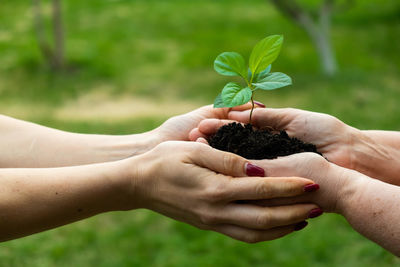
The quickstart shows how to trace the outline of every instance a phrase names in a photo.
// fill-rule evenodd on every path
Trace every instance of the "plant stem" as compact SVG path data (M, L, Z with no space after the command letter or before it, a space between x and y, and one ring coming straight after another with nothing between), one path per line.
M250 79L250 82L248 82L248 86L252 91L251 100L252 106L249 118L249 124L252 124L252 114L254 109L254 105L255 107L253 96L254 98L254 92L253 88L252 83L254 76L253 72Z
M252 106L249 119L249 123L252 124L252 114L254 109L255 103L254 105L253 95L253 93L251 99Z

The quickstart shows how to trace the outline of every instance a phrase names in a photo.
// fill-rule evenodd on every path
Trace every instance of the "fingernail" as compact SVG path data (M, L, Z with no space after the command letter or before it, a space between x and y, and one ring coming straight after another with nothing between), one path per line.
M303 190L306 192L313 192L319 189L319 185L317 184L311 184L304 186Z
M260 107L265 108L266 106L266 105L258 101L253 101L254 103Z
M314 218L319 216L323 214L323 210L319 208L314 208L316 209L313 209L309 212L308 217L309 218Z
M303 221L299 223L294 226L294 231L298 231L304 228L308 225L308 222L307 221Z
M264 169L261 169L263 168L257 166L250 163L246 163L246 174L249 176L255 176L264 177L265 175Z

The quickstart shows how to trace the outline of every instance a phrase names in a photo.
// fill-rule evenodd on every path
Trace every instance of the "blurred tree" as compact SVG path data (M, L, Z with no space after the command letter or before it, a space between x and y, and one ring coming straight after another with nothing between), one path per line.
M338 68L334 50L331 40L331 18L334 6L337 3L343 4L347 2L349 3L352 1L338 0L320 0L304 2L305 1L289 0L270 0L277 8L279 10L300 26L307 32L318 52L323 72L328 75L332 76L337 72ZM317 7L315 12L315 7Z
M41 0L33 0L33 4L34 20L39 48L44 58L53 70L59 70L63 68L65 64L64 60L64 31L62 21L62 11L61 0L52 0L52 8L51 10L52 14L53 36L53 48L49 41L46 37L46 29L43 17L42 6Z

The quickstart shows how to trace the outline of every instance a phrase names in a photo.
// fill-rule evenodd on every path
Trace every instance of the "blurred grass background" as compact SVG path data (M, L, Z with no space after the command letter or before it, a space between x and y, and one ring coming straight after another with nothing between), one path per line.
M204 0L200 1L170 0L166 1L146 0L108 0L86 1L71 0L63 2L63 19L66 29L66 52L67 68L62 71L54 72L47 67L39 51L33 27L32 7L30 2L19 0L1 0L0 5L0 113L69 131L93 133L122 134L146 131L157 126L170 116L179 114L212 102L217 93L229 79L216 74L212 67L214 58L223 51L238 51L248 56L255 42L270 34L283 34L285 38L283 50L272 70L288 73L293 79L294 85L285 89L257 94L256 98L271 107L294 107L329 113L352 125L364 129L400 130L400 3L396 0L379 1L375 0L356 1L355 5L334 15L333 19L332 36L340 70L333 78L322 75L315 49L304 31L281 15L267 0ZM311 221L306 229L279 240L253 245L244 244L212 232L205 232L147 211L105 214L80 222L32 236L0 244L0 266L258 266L389 266L400 265L399 260L352 230L341 216L327 214ZM44 0L46 14L50 13L50 3Z

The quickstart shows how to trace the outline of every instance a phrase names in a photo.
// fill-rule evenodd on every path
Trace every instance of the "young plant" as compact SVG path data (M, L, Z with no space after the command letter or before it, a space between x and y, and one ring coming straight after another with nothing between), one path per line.
M283 73L277 72L270 73L271 65L279 55L283 41L283 35L273 35L265 38L255 45L251 53L249 60L249 67L246 66L245 61L242 55L236 52L223 52L214 60L214 67L215 71L222 75L229 76L241 76L244 80L247 86L242 86L238 83L232 82L227 83L215 100L214 103L214 108L227 107L232 107L244 104L251 100L252 106L249 121L250 124L254 107L254 92L259 89L262 90L272 90L293 84L291 78L287 75Z

